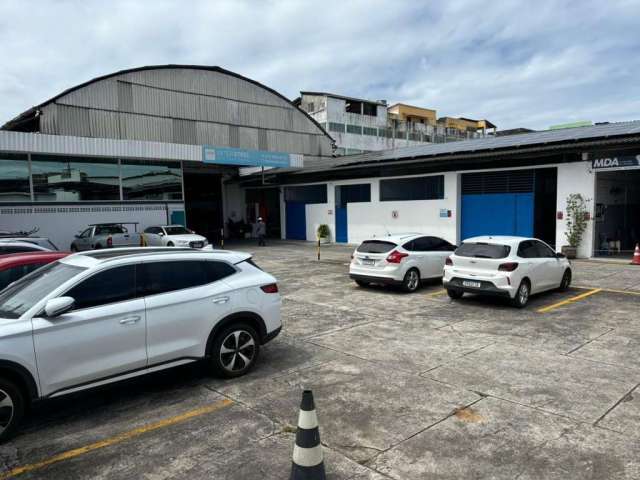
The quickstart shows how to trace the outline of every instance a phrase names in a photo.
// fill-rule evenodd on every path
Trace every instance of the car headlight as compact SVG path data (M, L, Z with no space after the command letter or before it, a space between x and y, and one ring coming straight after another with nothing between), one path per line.
M189 243L189 241L187 240L178 240L176 243L179 245L188 245Z

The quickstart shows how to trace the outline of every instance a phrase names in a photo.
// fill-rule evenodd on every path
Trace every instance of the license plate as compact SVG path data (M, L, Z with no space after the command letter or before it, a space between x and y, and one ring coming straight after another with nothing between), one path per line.
M202 248L203 245L202 242L192 242L192 247L195 248Z
M462 285L466 287L479 288L481 287L481 283L476 281L472 281L464 280L462 283Z
M375 260L371 259L363 259L362 262L363 265L375 265Z

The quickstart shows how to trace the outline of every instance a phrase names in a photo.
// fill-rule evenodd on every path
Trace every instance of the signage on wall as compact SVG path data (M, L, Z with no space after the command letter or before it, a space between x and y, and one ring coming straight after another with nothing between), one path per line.
M601 170L619 168L640 168L640 155L621 155L619 156L598 156L592 160L592 170Z
M440 218L449 218L453 215L452 214L451 210L445 209L440 209L440 210L439 214Z
M242 149L229 147L219 147L203 145L203 162L205 163L229 165L263 167L276 167L285 168L291 166L291 157L290 153Z
M397 217L398 219L399 214L397 210L393 210L392 213L392 218L396 219Z

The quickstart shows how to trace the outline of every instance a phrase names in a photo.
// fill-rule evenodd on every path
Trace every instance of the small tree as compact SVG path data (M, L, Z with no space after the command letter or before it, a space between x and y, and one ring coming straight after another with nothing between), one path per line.
M570 246L576 248L580 245L583 235L587 227L588 210L587 206L591 199L586 199L580 194L570 194L567 198L567 229L565 234Z
M330 231L329 226L325 224L322 224L318 226L317 232L317 236L320 238L328 238L330 235Z

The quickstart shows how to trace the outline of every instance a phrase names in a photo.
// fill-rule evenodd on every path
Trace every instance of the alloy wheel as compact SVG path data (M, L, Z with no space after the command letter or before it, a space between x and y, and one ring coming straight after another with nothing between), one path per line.
M417 271L415 270L410 270L408 273L408 277L407 286L408 290L412 291L416 289L418 286L419 281L419 277Z
M10 426L14 416L15 407L12 399L9 394L5 391L0 389L0 435Z
M250 366L254 359L256 354L256 345L255 340L251 334L245 330L240 329L230 332L224 339L220 348L220 362L222 366L226 371L235 373L246 369Z
M519 304L524 305L527 303L529 295L529 288L527 284L523 282L520 287L518 291Z

